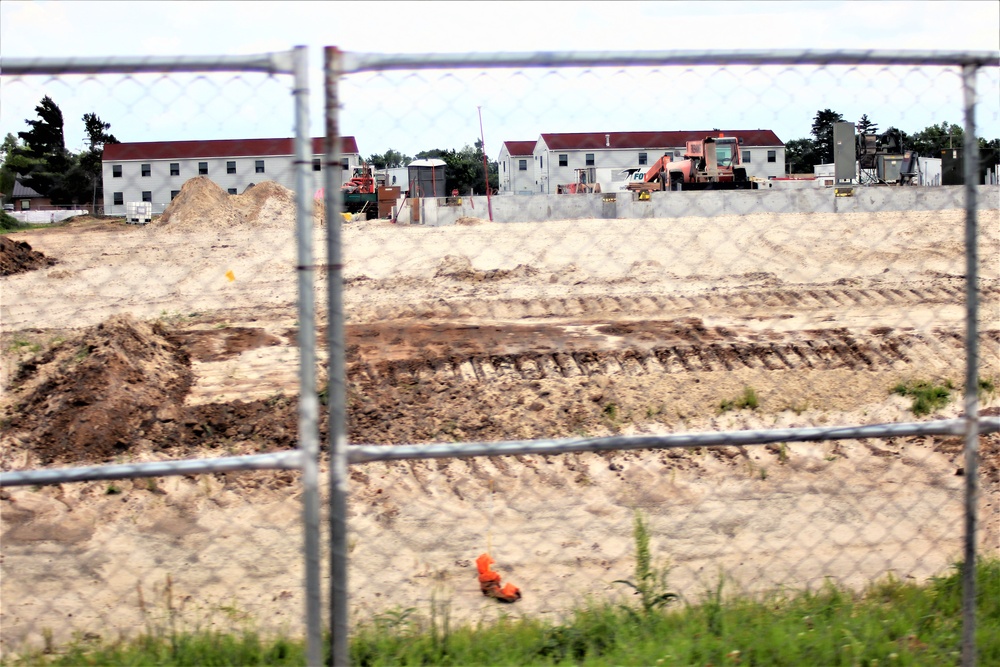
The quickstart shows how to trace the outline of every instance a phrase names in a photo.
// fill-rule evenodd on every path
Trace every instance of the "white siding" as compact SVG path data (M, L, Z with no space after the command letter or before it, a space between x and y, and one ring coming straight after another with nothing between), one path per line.
M682 156L686 150L684 146L668 148L618 149L550 150L541 138L535 148L536 163L539 156L544 158L544 166L539 177L540 183L545 184L544 193L557 193L557 185L574 183L577 179L577 169L587 168L586 155L592 153L594 157L594 167L600 170L617 170L633 168L648 170L665 152L673 152L675 159ZM785 171L785 150L783 146L748 147L743 146L741 150L750 150L751 160L747 167L748 176L764 179L783 176ZM568 164L564 167L559 166L559 155L566 155ZM639 165L639 159L640 153L646 153L646 165ZM767 161L769 151L775 151L775 162Z
M498 160L500 183L500 194L534 194L539 192L537 182L538 176L537 167L538 159L531 155L514 156L510 154L505 143L500 153ZM520 169L521 160L525 165L525 170Z
M772 177L782 177L786 175L785 150L784 146L773 146L751 147L741 146L741 150L750 152L750 162L744 165L746 167L748 176L766 180ZM774 151L775 157L775 162L768 162L768 151Z
M240 195L249 185L272 180L294 191L295 181L292 156L270 156L199 158L174 158L153 160L141 159L137 160L105 161L102 165L105 213L114 216L125 215L125 203L142 201L143 192L150 192L154 214L160 214L170 201L172 192L178 192L186 181L199 176L199 163L207 163L208 169L207 177L225 191L233 189ZM310 192L315 191L323 185L320 171L309 171L314 177ZM355 154L344 155L351 170L360 164L360 156ZM169 166L174 163L179 165L179 174L172 177ZM263 161L264 173L259 173L255 170L258 159ZM228 173L228 162L235 162L235 174ZM121 166L121 177L113 176L114 166ZM142 176L142 166L149 164L149 176ZM122 194L122 204L115 205L115 193ZM347 171L344 176L349 177L351 172ZM314 155L315 160L322 155Z

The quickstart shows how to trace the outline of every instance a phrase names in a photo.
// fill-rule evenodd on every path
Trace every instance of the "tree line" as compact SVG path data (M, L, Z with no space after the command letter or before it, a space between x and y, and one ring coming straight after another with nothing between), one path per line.
M65 147L63 114L52 98L45 96L35 108L38 118L25 120L30 129L14 134L8 133L0 146L0 192L9 200L16 179L51 200L54 205L79 205L92 203L102 198L102 161L104 145L120 142L110 131L110 123L104 122L94 112L82 115L88 148L78 153L69 152ZM446 192L486 194L487 178L484 174L483 143L478 140L460 149L434 149L422 151L411 157L393 149L367 157L367 163L379 170L406 166L415 159L440 159L445 162ZM943 122L910 134L893 126L880 133L877 124L865 114L855 123L857 134L875 134L886 140L892 140L900 151L911 150L922 156L939 156L942 150L962 146L963 128L955 123ZM829 108L817 111L811 127L811 136L788 141L785 145L785 157L788 170L793 173L812 173L814 165L833 162L833 125L843 121L843 115ZM978 138L979 147L995 161L1000 152L1000 139L987 140ZM499 186L498 162L486 159L489 189L494 193Z
M3 161L0 165L0 190L5 196L5 201L9 200L16 180L20 180L22 184L49 198L53 205L78 205L93 204L102 197L102 162L104 145L120 142L109 132L110 124L101 120L96 113L85 113L82 118L88 148L76 154L66 149L64 135L64 121L62 112L50 97L44 96L35 110L39 119L25 121L31 129L14 134L8 133L0 146Z
M865 114L855 123L856 133L877 135L884 141L890 141L901 151L912 151L921 156L930 157L940 157L941 151L951 148L960 148L963 144L963 128L959 125L947 122L931 125L911 135L895 126L879 133L878 124ZM785 143L785 157L787 167L791 173L812 173L814 165L834 163L833 127L835 123L844 122L843 115L828 108L816 112L811 129L811 137L795 139ZM979 148L994 161L1000 153L1000 139L988 140L978 137Z
M433 149L419 152L412 158L391 148L382 154L372 154L367 159L367 163L378 170L393 168L404 167L414 160L425 159L439 159L445 162L446 192L458 191L462 195L472 193L478 195L486 194L487 176L491 192L496 192L499 187L499 166L497 161L486 160L487 170L484 174L484 157L482 141L477 139L472 146L466 144L461 150L447 149Z

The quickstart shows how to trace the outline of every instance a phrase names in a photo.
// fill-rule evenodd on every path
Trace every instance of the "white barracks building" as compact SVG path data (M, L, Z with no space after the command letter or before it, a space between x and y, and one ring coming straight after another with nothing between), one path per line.
M204 175L230 194L239 194L251 185L265 181L274 181L290 189L295 190L294 159L294 146L292 138L149 142L110 144L104 147L102 170L105 214L125 216L127 202L152 202L154 213L160 214L188 179ZM342 152L346 174L361 164L361 157L354 137L342 137ZM323 138L312 138L312 170L317 177L322 170ZM322 187L322 180L316 177L313 190Z
M576 183L578 169L595 168L598 181L620 181L623 170L647 169L667 153L678 159L684 155L687 141L701 140L709 136L734 136L738 138L748 176L763 180L785 176L785 145L771 130L712 130L688 131L584 133L542 133L536 141L504 141L499 157L500 194L555 194L559 184Z

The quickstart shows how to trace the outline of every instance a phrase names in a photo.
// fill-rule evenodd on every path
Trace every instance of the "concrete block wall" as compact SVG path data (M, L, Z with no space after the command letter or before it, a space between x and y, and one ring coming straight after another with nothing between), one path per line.
M653 192L649 201L639 201L630 193L563 195L511 195L491 197L494 222L543 222L547 220L706 217L763 213L810 213L949 210L964 207L964 186L942 186L938 187L856 187L852 197L836 197L832 188L814 189L775 189L744 191ZM489 218L486 196L463 197L461 205L445 206L432 199L422 201L422 224L429 226L453 225L461 217ZM978 203L981 208L1000 209L1000 185L976 186ZM408 225L409 215L405 208L397 222ZM614 195L614 201L604 201Z

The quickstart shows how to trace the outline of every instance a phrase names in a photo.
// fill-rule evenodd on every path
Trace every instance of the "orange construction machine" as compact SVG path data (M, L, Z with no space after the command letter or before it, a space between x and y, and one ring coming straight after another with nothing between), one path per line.
M686 142L686 150L683 158L675 159L667 155L662 157L648 169L642 181L634 180L627 186L634 191L665 190L711 190L756 189L757 184L749 179L743 162L738 138L725 136L721 133L715 137L710 136L700 140Z

